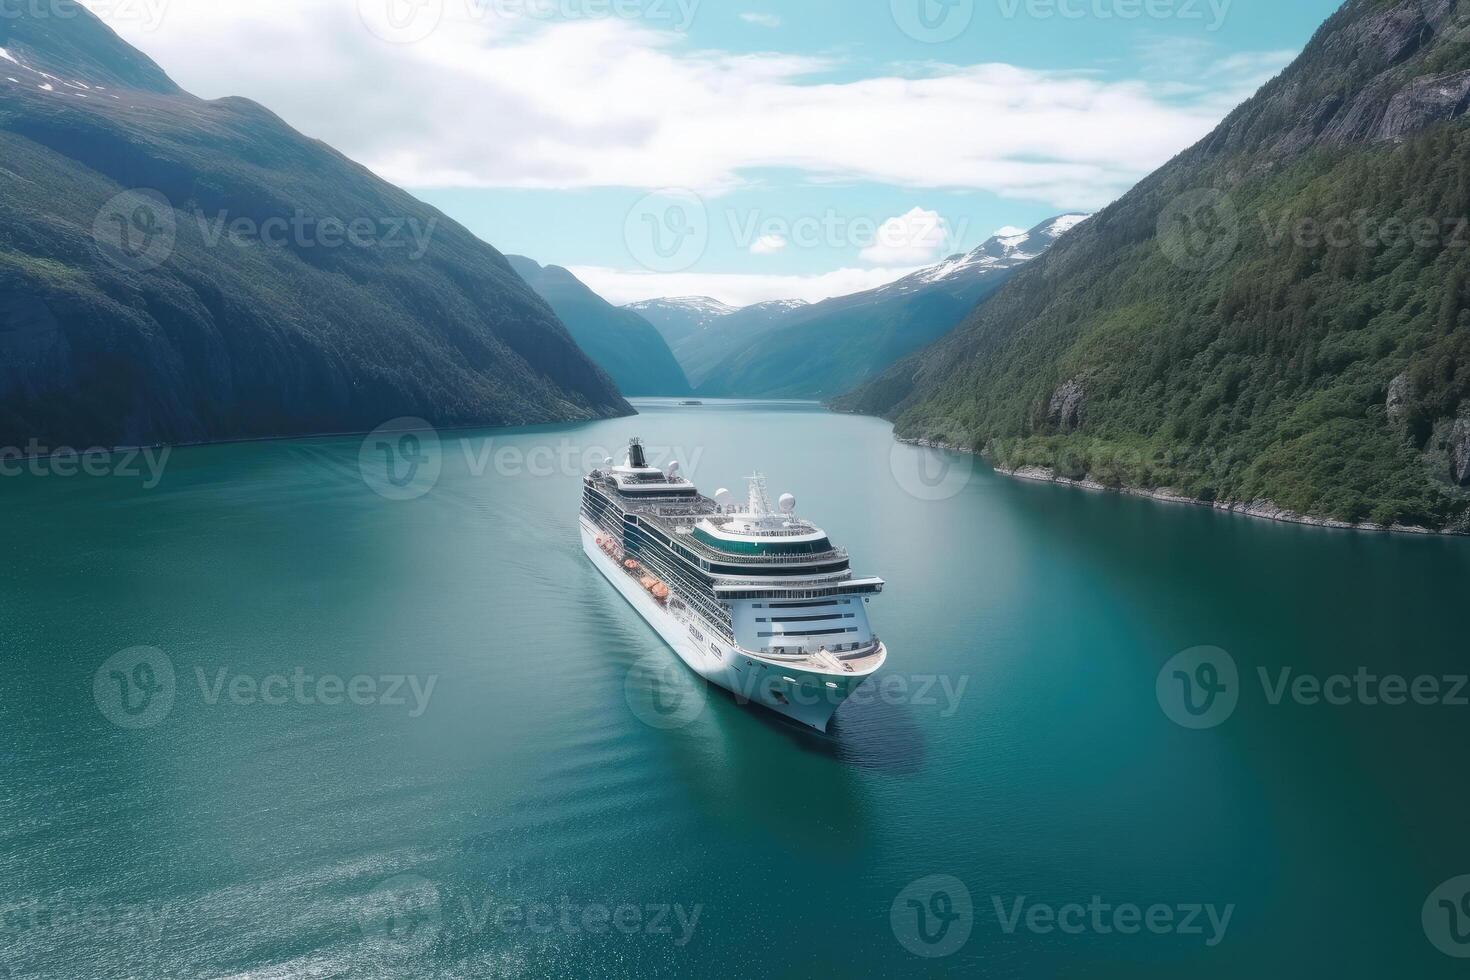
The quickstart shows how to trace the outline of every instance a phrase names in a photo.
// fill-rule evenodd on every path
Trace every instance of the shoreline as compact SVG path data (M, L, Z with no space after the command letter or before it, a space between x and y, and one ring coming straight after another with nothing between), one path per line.
M63 455L79 456L98 453L110 456L119 454L238 445L366 436L378 430L370 430L254 436L172 443L163 442L113 446L94 445L84 448L61 446L44 453L20 453L12 458L17 462L47 460ZM444 426L429 426L435 433L457 433L482 429L503 430L592 423L617 419L638 417L641 413L634 408L634 412L607 416L509 425L471 424ZM392 432L415 432L424 430L405 428L388 430Z
M1404 525L1383 525L1364 522L1356 524L1335 519L1301 514L1285 509L1268 500L1259 500L1249 503L1238 501L1208 501L1186 495L1168 488L1109 487L1091 480L1062 477L1049 467L1033 466L1012 469L997 465L983 453L931 440L896 437L900 443L955 452L984 459L996 473L1022 481L1056 484L1094 492L1111 493L1163 502L1204 507L1220 512L1279 523L1293 524L1335 530L1445 537L1467 537L1467 532L1448 529L1436 529Z

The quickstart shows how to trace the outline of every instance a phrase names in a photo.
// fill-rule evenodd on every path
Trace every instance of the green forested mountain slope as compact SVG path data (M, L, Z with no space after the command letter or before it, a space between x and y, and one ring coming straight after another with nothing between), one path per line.
M609 378L583 354L546 304L521 281L498 252L440 214L245 99L194 99L78 4L57 0L31 9L19 4L0 20L0 444L49 448L225 439L370 429L398 416L417 416L439 425L510 424L599 417L631 411Z
M511 255L506 257L515 270L551 307L589 357L611 376L623 394L630 396L668 395L675 396L690 394L691 386L663 336L649 321L631 310L614 306L595 293L567 270L558 266L544 266L524 256Z
M1464 527L1470 472L1470 197L1470 5L1452 0L1350 0L1317 34L1298 60L1210 134L1021 272L955 332L837 402L838 407L895 417L900 434L988 452L1002 466L1038 465L1115 486L1173 489L1207 501L1269 502L1298 513L1355 522Z

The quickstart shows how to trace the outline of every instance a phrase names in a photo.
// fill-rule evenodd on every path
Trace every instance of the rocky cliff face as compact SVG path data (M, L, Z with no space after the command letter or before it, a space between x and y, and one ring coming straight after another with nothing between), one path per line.
M1310 64L1322 70L1286 73L1266 85L1256 97L1231 115L1200 148L1212 154L1267 150L1276 158L1298 154L1315 146L1339 146L1403 138L1466 114L1470 80L1464 70L1422 73L1425 53L1466 41L1464 0L1349 0L1321 29L1304 50L1298 64Z
M1048 406L1048 421L1051 426L1064 433L1073 432L1082 426L1085 416L1086 392L1080 381L1073 379L1060 386L1053 395Z
M1448 446L1451 468L1451 477L1459 486L1470 487L1470 417L1459 419L1452 428Z

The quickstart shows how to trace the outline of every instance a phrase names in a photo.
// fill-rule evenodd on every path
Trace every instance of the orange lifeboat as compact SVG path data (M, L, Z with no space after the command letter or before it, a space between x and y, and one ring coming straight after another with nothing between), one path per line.
M670 591L667 586L660 582L652 588L651 593L659 602L666 602L670 595Z
M659 583L657 579L651 576L643 576L640 581L640 585L646 590L651 592Z
M625 569L632 571L636 571L640 569L639 563L631 559L629 559L624 562Z

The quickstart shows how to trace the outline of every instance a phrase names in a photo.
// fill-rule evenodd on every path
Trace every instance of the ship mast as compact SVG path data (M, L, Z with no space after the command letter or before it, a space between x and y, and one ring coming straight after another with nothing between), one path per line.
M758 471L748 478L748 496L747 511L749 516L758 520L771 516L771 512L765 476Z

